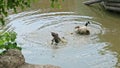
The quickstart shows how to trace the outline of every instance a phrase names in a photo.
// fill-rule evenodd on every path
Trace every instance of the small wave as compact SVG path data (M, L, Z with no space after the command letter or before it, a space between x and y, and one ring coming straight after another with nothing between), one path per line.
M115 65L116 61L116 60L115 56L114 56L109 53L109 54L102 55L98 52L101 50L106 46L108 46L107 44L103 42L99 42L100 39L99 36L100 35L104 34L105 30L104 29L100 23L92 20L92 17L86 16L77 15L75 12L58 12L42 13L41 14L39 10L38 11L24 12L17 14L10 15L8 18L9 20L9 24L6 26L7 30L12 30L16 32L17 34L17 40L18 44L20 43L23 48L23 53L25 57L27 62L32 63L44 63L44 64L48 63L57 64L61 63L60 66L62 66L64 68L68 68L69 66L73 66L77 68L81 67L85 68L84 67L88 68L89 67L94 68L98 68L101 66L104 68L109 68ZM54 47L50 44L52 38L50 33L52 32L56 32L58 33L60 37L65 37L66 41L67 39L67 44L58 46ZM85 26L83 25L87 22L85 21L90 21L91 23L88 27L89 31L90 29L91 34L89 35L84 36L75 34L75 32L74 27L79 25L80 26ZM113 61L115 62L111 62L111 60ZM103 64L101 63L104 62ZM105 64L107 65L102 65ZM72 33L74 34L71 34Z

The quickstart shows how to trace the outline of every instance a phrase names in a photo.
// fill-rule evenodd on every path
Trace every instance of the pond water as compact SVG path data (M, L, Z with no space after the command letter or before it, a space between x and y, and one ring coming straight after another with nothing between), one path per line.
M61 4L62 8L61 9L55 8L50 8L50 4L46 0L38 2L34 3L33 2L33 6L25 11L17 14L13 14L8 17L9 21L7 22L9 22L6 26L7 30L9 31L14 30L17 34L17 38L16 40L21 47L23 48L22 51L26 60L26 62L34 64L51 64L59 66L62 68L112 68L119 68L120 64L119 62L120 56L120 30L120 21L119 23L120 16L119 14L107 12L100 6L98 4L90 6L85 6L82 2L86 1L84 0L66 0ZM74 27L80 25L78 26L82 26L88 21L92 22L91 23L91 24L87 26L91 33L90 35L79 35L75 34L75 30ZM61 43L57 45L51 45L52 35L51 37L51 32L55 32L59 34L60 37L65 37L66 43Z

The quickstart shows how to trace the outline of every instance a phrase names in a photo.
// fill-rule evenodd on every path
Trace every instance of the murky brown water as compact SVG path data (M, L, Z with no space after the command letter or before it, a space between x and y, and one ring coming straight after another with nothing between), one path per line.
M85 5L81 3L86 0L66 0L62 3L62 7L61 9L55 8L50 8L50 4L47 1L49 0L45 0L43 1L37 2L29 9L28 9L24 12L18 13L20 14L15 14L11 15L8 17L10 21L8 25L6 26L9 26L8 30L12 30L16 31L18 35L17 37L17 41L19 44L23 49L22 51L25 57L26 61L26 62L36 64L50 64L57 65L63 68L119 68L120 66L120 39L120 19L120 14L114 14L107 12L100 6L98 4L89 6L85 6ZM88 27L91 33L89 36L85 36L77 35L74 32L74 27L78 25L83 26L88 19L91 23ZM51 31L56 32L62 37L64 36L67 41L67 43L66 44L62 44L62 43L57 46L51 45L51 40L52 38L50 34ZM73 33L72 35L70 34Z

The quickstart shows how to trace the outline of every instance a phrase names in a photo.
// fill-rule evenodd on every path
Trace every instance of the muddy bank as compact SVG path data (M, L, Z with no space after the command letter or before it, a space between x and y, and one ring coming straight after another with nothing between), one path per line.
M4 55L0 55L0 68L59 68L61 67L50 65L38 65L30 64L26 63L24 57L21 52L21 51L15 49L11 49L7 51L6 51Z

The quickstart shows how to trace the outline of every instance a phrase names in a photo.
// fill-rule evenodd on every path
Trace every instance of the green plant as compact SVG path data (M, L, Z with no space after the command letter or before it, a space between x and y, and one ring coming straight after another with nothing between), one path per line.
M50 0L51 2L51 6L53 9L56 5L58 8L61 8L60 1L59 3L60 0ZM62 0L63 1L65 0Z
M15 39L16 39L16 35L18 35L14 32L6 32L0 35L0 49L8 50L9 49L17 49L21 50L21 47L18 47Z
M26 7L30 7L31 2L37 1L39 0L0 0L0 25L5 25L5 17L7 17L9 12L11 11L8 11L13 9L14 12L17 13L17 8L21 8L22 10ZM59 8L60 6L59 2L60 0L50 0L51 4L51 8L52 6L54 9L54 5L57 5ZM65 0L62 0L63 1ZM48 2L49 2L49 1L48 0Z
M23 9L26 7L30 7L31 0L0 0L0 22L3 26L5 23L5 17L9 16L8 15L9 10L13 9L15 13L16 11L17 13L17 9L19 6L22 10Z

